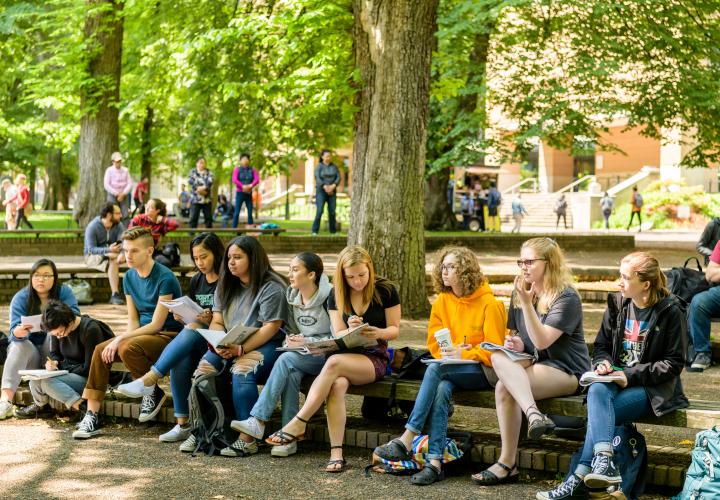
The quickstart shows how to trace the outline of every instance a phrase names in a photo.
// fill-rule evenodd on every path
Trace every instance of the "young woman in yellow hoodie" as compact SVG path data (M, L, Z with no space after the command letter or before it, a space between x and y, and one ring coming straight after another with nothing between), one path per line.
M410 460L412 441L427 424L429 437L428 453L429 463L423 470L412 476L411 483L418 485L428 485L443 479L441 464L446 441L448 417L451 395L456 388L467 390L490 390L492 386L486 375L486 370L491 370L490 354L478 345L485 341L502 344L505 335L507 317L504 305L495 298L479 267L476 256L469 249L461 247L446 247L439 252L433 275L433 281L438 297L433 305L428 327L428 347L434 358L472 360L480 363L456 364L444 363L430 364L427 369L412 412L401 437L375 449L375 454L388 460ZM452 349L440 349L434 335L439 329L449 329L453 345Z

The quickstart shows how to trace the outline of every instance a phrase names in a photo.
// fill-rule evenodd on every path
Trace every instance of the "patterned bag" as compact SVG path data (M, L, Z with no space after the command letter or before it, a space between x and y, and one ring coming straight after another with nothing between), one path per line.
M427 458L429 442L429 436L425 435L418 435L413 439L412 448L413 456L412 460L402 461L392 461L381 458L374 454L372 458L372 464L366 468L366 475L370 471L398 475L406 475L413 474L421 470L429 460ZM444 465L453 462L458 461L467 455L468 459L472 443L470 433L448 433L441 463Z

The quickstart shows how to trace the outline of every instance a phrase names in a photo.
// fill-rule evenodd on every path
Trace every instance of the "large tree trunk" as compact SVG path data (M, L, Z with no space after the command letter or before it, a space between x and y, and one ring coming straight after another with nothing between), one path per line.
M45 154L45 191L42 206L42 210L57 210L59 202L66 210L68 206L69 190L68 182L64 179L62 173L62 150L58 148L52 148ZM55 109L51 107L46 109L46 119L50 122L57 122L59 119L59 112Z
M423 186L431 52L435 30L438 0L398 0L391 2L376 0L353 0L354 22L353 37L356 65L360 73L362 87L357 97L359 110L356 115L354 130L352 199L351 225L348 238L350 243L364 246L372 255L379 273L399 283L403 314L412 318L427 317L429 306L425 284L425 260L423 218Z
M98 214L106 199L106 195L103 185L104 170L110 165L110 155L119 149L119 133L118 106L120 86L123 25L122 11L124 2L120 0L87 0L88 12L85 22L85 36L90 45L89 50L93 55L88 64L88 74L90 81L81 88L81 106L84 113L81 120L80 145L79 152L80 178L74 210L74 214L80 225L84 226Z
M141 149L141 173L140 178L148 177L148 192L149 192L152 180L152 139L151 134L154 117L154 110L151 106L147 106L145 118L143 122Z
M424 210L425 224L425 228L431 230L450 230L457 229L460 225L456 218L451 206L448 202L447 195L447 187L449 179L449 169L444 169L436 173L427 176L425 186Z

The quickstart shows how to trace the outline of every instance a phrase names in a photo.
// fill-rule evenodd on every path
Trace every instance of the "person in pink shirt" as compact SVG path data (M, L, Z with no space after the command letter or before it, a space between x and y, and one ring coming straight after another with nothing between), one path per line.
M235 167L233 172L232 181L236 188L236 194L232 228L237 228L240 210L242 204L246 204L247 214L247 225L253 225L253 211L252 192L253 188L259 184L259 176L257 170L250 166L250 155L244 152L240 157L240 165Z
M107 201L118 204L121 208L123 220L127 219L130 208L130 194L132 187L132 183L128 169L122 165L122 156L120 152L115 152L111 155L112 165L106 169L104 176L104 187L107 193Z

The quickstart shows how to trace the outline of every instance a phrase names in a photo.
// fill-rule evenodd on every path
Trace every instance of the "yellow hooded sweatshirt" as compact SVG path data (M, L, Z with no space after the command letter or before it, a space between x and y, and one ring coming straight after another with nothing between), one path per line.
M428 337L427 342L428 348L434 358L441 358L440 350L433 334L438 330L448 327L454 345L462 344L465 339L473 348L462 351L462 358L478 360L488 367L492 366L489 352L479 347L480 343L486 341L502 345L506 334L507 316L504 304L495 298L489 285L485 282L470 295L465 297L457 297L452 291L440 293L432 308L428 326Z

